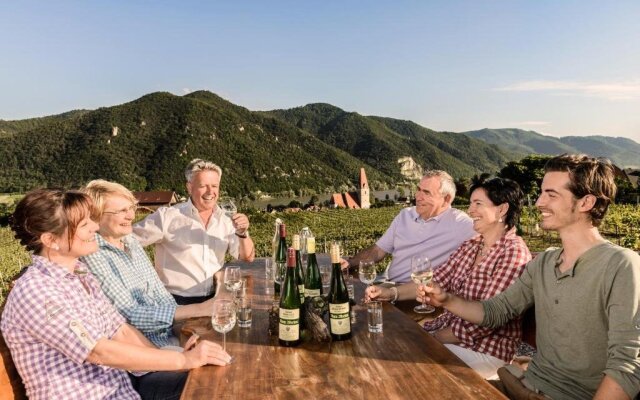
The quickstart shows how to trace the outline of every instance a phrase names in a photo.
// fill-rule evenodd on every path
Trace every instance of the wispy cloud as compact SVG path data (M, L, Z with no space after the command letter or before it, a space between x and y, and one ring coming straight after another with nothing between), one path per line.
M636 79L634 80L612 82L591 82L569 81L537 80L517 82L500 88L495 88L496 91L531 92L549 92L555 95L567 95L597 97L612 100L631 100L640 98L640 80Z

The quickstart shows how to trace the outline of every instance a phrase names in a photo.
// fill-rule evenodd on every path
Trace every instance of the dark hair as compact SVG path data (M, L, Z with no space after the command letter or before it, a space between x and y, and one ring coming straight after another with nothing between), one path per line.
M472 185L470 189L470 195L477 189L483 189L492 203L497 206L506 203L508 204L508 209L504 221L507 227L511 228L518 223L522 211L524 200L524 195L518 183L510 179L496 178L481 181Z
M606 214L609 205L615 197L617 189L614 178L614 171L613 166L609 160L604 158L595 158L582 154L564 154L552 158L545 164L545 173L550 172L567 172L569 175L570 182L567 188L574 196L577 200L587 195L593 195L596 199L594 206L589 212L593 226L598 227Z
M81 220L90 215L92 204L90 197L79 191L66 191L62 189L37 189L27 193L19 202L10 220L10 224L15 236L25 248L38 254L44 249L40 238L43 233L51 233L60 238L66 230L70 243Z

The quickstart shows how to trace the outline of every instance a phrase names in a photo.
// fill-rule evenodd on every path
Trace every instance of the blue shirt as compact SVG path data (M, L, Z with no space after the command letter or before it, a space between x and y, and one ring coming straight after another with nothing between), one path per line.
M392 260L387 272L389 280L398 283L405 283L410 281L411 267L411 259L414 255L425 253L436 268L444 263L453 251L457 249L464 241L473 237L477 234L473 229L473 221L467 214L454 208L449 208L437 216L424 220L420 216L414 207L404 209L396 216L383 236L375 244L387 253L392 254Z
M139 242L131 234L122 239L125 246L124 251L108 243L100 234L96 234L99 249L96 253L83 257L84 261L100 283L103 291L122 315L126 317L130 324L137 328L152 342L159 347L171 344L172 326L177 305L174 299L161 282L154 268Z

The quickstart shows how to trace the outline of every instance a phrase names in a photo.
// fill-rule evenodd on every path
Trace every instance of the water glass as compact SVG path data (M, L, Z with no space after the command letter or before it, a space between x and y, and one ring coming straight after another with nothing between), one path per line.
M382 303L378 301L371 301L366 304L367 310L368 331L371 333L379 333L383 332L383 324L382 307Z
M332 268L330 265L320 265L319 268L321 276L322 283L323 289L323 294L328 294L329 289L330 287Z
M252 323L252 300L250 296L246 296L238 299L237 302L237 323L240 328L250 328Z

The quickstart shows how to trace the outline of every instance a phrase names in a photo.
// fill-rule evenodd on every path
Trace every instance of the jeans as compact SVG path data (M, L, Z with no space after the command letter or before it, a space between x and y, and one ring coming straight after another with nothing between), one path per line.
M138 377L130 374L130 379L135 390L139 393L143 400L179 400L188 376L188 372L160 371L158 372L151 372Z

